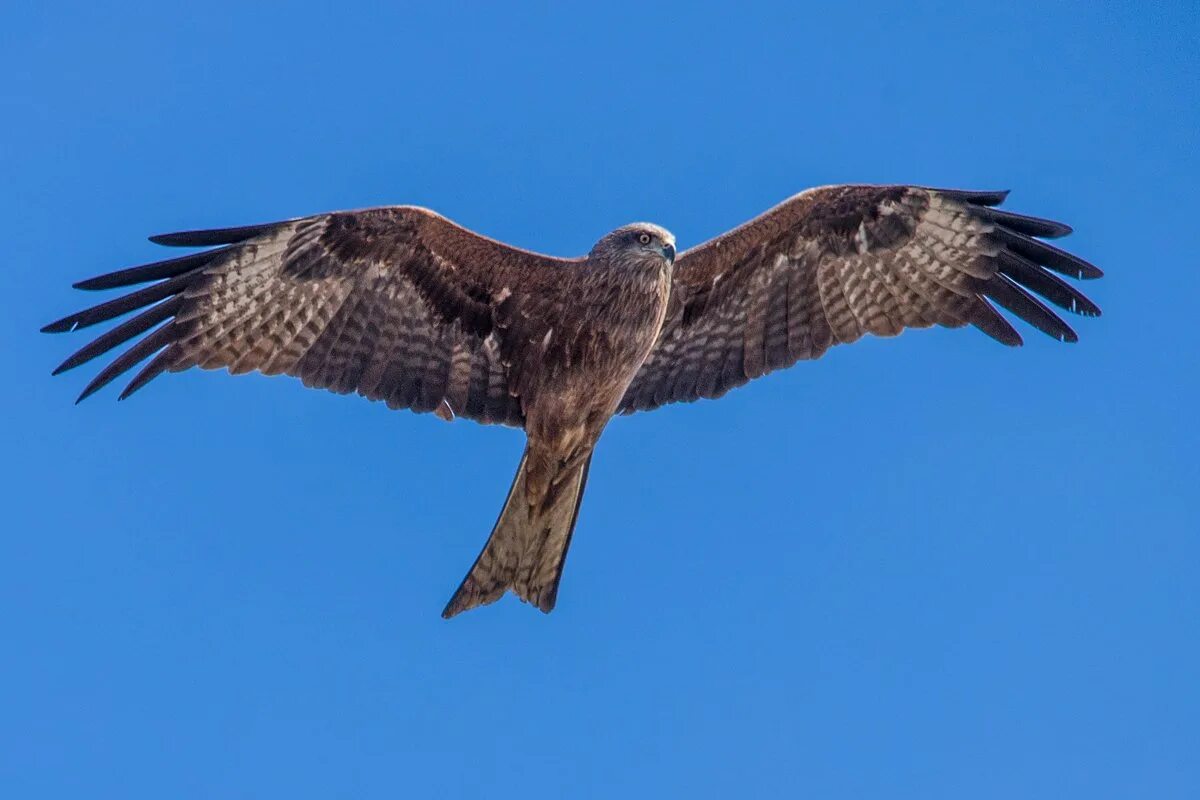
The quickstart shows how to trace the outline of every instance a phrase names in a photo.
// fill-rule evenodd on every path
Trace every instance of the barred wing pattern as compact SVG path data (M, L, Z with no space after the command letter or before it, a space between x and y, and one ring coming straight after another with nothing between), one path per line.
M171 246L218 246L210 250L101 276L75 284L81 289L107 289L149 282L146 288L58 320L43 329L49 332L76 330L144 309L70 356L55 372L76 367L136 337L146 334L96 376L79 397L80 401L150 356L158 354L125 388L122 400L164 371L180 371L194 366L297 376L307 385L384 401L390 406L515 426L523 424L521 403L511 390L496 313L506 296L522 287L553 279L552 271L571 262L513 248L471 232L425 209L401 206L325 214L268 225L152 236L152 241Z
M1098 268L1039 239L1063 236L1072 230L1064 224L997 210L1008 192L975 192L902 186L845 185L809 189L734 230L680 255L676 265L671 310L657 343L627 391L620 408L623 413L656 408L668 403L718 397L750 380L801 360L819 358L833 344L854 342L867 333L892 337L907 328L974 326L1007 346L1021 345L1021 336L995 308L993 302L1041 331L1063 341L1076 341L1076 333L1032 293L1077 315L1098 316L1100 308L1051 271L1082 279L1101 277Z

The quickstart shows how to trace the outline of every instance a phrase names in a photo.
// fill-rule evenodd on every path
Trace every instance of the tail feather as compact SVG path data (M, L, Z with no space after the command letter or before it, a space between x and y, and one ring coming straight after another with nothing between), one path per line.
M578 464L570 466L561 474L554 476L554 488L542 503L531 507L526 490L526 480L529 452L526 448L504 506L488 541L442 613L447 619L463 611L496 601L508 590L547 613L554 608L565 559L576 522L591 459L590 454Z

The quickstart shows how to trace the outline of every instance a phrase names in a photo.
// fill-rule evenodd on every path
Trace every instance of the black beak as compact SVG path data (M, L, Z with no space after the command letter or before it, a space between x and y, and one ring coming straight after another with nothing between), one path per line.
M664 244L662 250L663 255L669 263L673 264L676 254L675 248L673 244Z

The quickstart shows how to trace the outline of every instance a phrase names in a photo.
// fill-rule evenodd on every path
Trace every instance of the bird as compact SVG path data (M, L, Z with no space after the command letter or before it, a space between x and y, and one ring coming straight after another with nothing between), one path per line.
M178 257L105 274L73 284L84 291L142 287L48 324L43 332L67 332L127 317L64 360L56 375L133 341L83 388L77 403L149 358L119 396L124 399L163 373L198 368L295 376L306 386L383 401L389 407L524 429L527 441L512 483L490 537L442 612L446 618L499 599L508 591L544 612L553 610L595 447L612 417L722 395L736 387L870 334L888 338L908 329L972 326L1005 346L1023 344L1007 314L1064 343L1078 336L1047 303L1077 315L1099 316L1099 307L1061 277L1095 279L1100 269L1046 241L1072 232L1066 224L1000 209L1009 192L942 189L911 185L844 184L807 189L720 236L677 254L672 233L650 222L625 225L601 237L585 257L561 258L520 249L478 234L426 208L400 205L325 213L263 224L151 236L151 242L171 247L202 248Z

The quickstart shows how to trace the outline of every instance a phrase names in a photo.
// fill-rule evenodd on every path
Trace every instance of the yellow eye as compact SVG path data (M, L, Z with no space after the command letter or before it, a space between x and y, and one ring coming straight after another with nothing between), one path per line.
M646 245L650 243L652 238L650 234L644 232L638 235L638 240L642 245Z

